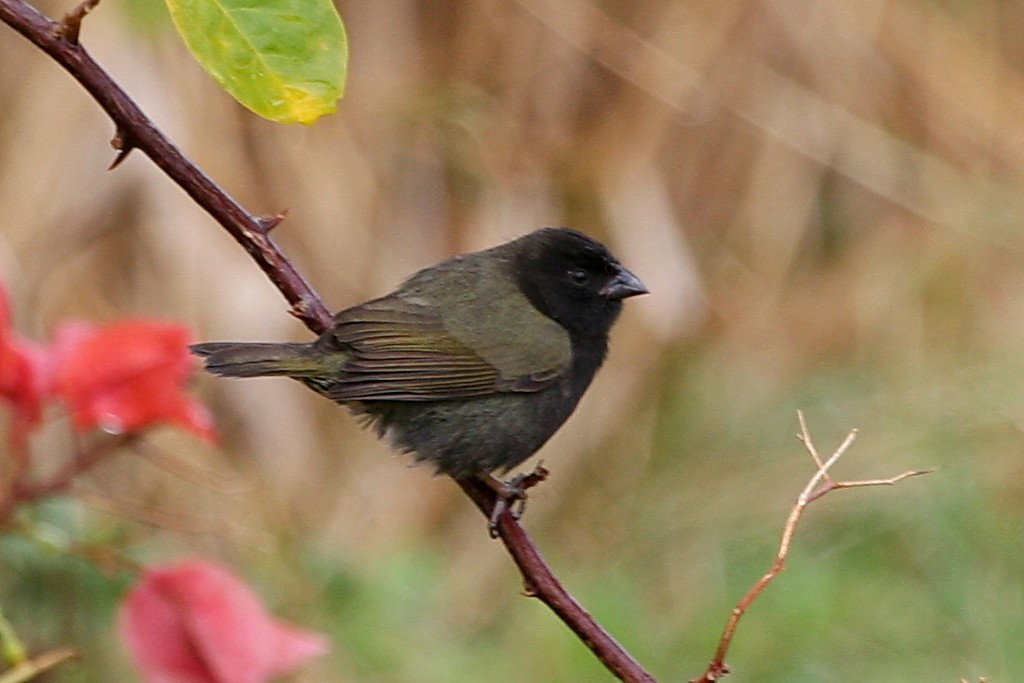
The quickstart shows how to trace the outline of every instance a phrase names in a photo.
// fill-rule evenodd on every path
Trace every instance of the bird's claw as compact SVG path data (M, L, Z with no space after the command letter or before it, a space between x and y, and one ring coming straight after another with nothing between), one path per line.
M521 473L508 480L501 480L489 475L485 480L495 492L496 496L495 503L489 518L488 529L491 538L498 538L498 521L500 517L506 510L517 520L526 512L527 490L545 480L549 471L540 464L533 471L526 473Z

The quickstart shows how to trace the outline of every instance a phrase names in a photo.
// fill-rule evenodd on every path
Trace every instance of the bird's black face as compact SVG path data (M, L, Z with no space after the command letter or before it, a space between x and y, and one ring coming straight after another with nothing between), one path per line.
M622 299L647 292L646 288L636 276L619 264L602 244L576 231L560 228L545 228L519 239L522 247L514 261L515 276L520 287L537 309L558 322L572 334L580 336L602 336L607 334L620 312Z

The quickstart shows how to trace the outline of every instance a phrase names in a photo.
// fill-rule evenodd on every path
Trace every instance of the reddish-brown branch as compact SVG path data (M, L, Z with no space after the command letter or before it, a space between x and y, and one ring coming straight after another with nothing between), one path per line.
M0 0L0 21L7 23L59 63L87 90L114 122L116 131L113 143L118 152L112 165L116 166L135 148L144 153L239 242L278 288L292 307L291 312L317 334L332 324L329 311L311 287L268 236L280 217L260 218L250 214L191 162L166 138L113 80L77 42L77 25L93 2L88 0L80 6L83 10L62 23L52 21L21 0ZM507 511L498 518L498 533L523 575L528 593L544 602L564 621L614 674L624 681L646 682L654 680L562 587L513 515ZM493 491L478 482L459 482L467 494L489 519L496 501Z
M525 595L538 598L554 612L591 650L606 667L621 680L632 682L651 682L656 681L565 589L551 570L522 526L517 522L508 508L497 519L497 532L523 576ZM493 489L477 479L459 479L457 483L489 519L497 501L497 494Z
M114 164L121 161L131 149L137 149L145 154L240 243L282 293L291 306L291 312L315 332L321 332L331 324L331 314L309 284L286 258L269 236L265 227L188 159L168 138L162 134L136 104L91 57L78 42L67 37L69 23L54 22L21 0L0 0L0 20L9 25L45 52L71 74L101 106L116 125L115 143L119 152Z

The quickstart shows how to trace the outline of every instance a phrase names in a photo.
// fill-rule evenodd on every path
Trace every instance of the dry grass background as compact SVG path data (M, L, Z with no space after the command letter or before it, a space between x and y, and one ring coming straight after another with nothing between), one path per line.
M666 680L684 680L700 671L730 605L766 566L787 508L811 471L795 439L795 407L803 407L823 449L856 425L864 434L842 467L849 477L889 475L912 467L942 465L940 473L888 490L842 494L813 511L786 583L742 626L733 660L738 680L958 680L960 676L1020 677L1021 548L1024 309L1024 8L1007 1L949 2L528 0L340 3L353 51L349 87L338 114L307 128L272 126L239 109L190 59L150 0L108 1L86 21L82 42L189 156L254 213L289 212L276 237L333 309L386 292L410 272L457 252L491 245L543 225L572 225L603 239L649 285L652 295L631 301L615 333L609 362L573 419L541 454L554 477L534 494L526 521L565 579ZM477 514L449 483L408 467L337 408L282 380L227 382L203 377L196 386L217 412L225 443L216 450L166 430L154 435L142 454L112 459L80 485L78 504L61 511L73 535L116 537L147 562L198 553L223 557L258 581L281 612L332 632L336 652L301 680L601 680L601 674L549 617L516 596L516 577ZM134 314L185 320L204 339L302 339L307 335L246 255L139 153L109 174L111 125L84 92L24 40L4 28L0 33L0 267L21 331L40 337L66 316L103 320ZM365 623L335 625L346 606L325 607L323 578L340 574L370 593L388 585L394 612L352 592ZM67 680L97 680L103 665L124 672L123 656L71 620L40 631L102 644ZM59 414L35 448L44 461L67 450ZM0 600L17 603L25 578L8 582ZM460 649L487 653L488 671ZM41 9L59 15L67 6L47 1Z

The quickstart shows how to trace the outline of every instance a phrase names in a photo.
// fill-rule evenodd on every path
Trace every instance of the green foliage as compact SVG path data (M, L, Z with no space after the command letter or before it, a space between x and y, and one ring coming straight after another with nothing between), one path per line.
M191 52L207 72L226 90L242 104L261 116L277 122L310 124L323 115L335 112L336 102L343 94L348 58L347 38L340 17L330 0L166 0L173 22Z
M1020 645L1024 630L1019 618L1024 602L1018 578L1024 571L1024 556L997 551L1014 533L1014 522L988 504L978 483L940 474L914 483L928 488L926 495L887 490L847 492L815 504L801 528L787 569L753 606L741 626L729 658L736 680L768 683L864 680L883 673L894 680L927 681L982 675L1004 680L1024 667ZM546 683L611 680L581 644L541 604L517 595L518 575L504 563L487 588L469 592L449 571L477 580L478 565L450 567L441 546L416 544L352 564L331 555L308 557L292 580L316 590L306 615L289 615L331 635L335 653L305 680L345 680L385 683L468 683L477 681ZM729 609L770 564L781 519L765 518L738 533L709 521L719 544L659 538L654 527L636 537L613 557L569 556L541 534L539 542L566 584L593 614L662 680L684 680L698 674L709 659ZM30 649L72 642L84 653L83 665L58 667L50 676L60 682L92 680L96 671L119 672L117 680L134 680L110 629L126 582L100 574L95 566L16 536L0 538L0 602ZM645 546L670 543L659 552L677 558L671 567L647 561ZM689 561L697 571L690 584L678 577ZM487 539L479 538L480 553L499 552ZM268 587L287 583L281 578L267 580Z
M316 584L324 587L320 607L335 640L343 649L356 673L351 679L363 681L434 683L475 683L483 679L494 682L527 680L536 683L605 679L607 672L569 631L540 604L504 590L492 596L477 596L483 609L473 611L484 615L476 626L464 623L453 613L452 596L445 593L445 568L435 548L403 551L360 570L341 571L336 558L322 558L314 571ZM623 583L606 581L589 585L599 618L608 618L612 627L633 633L642 614L622 593ZM512 571L503 572L503 585L516 585ZM488 608L500 606L500 616Z
M0 543L0 599L5 615L32 656L60 646L72 646L86 658L86 665L65 664L57 667L47 675L46 680L74 683L96 680L93 673L104 670L106 680L133 680L130 668L116 640L114 627L117 603L127 584L126 577L112 577L103 574L93 562L73 557L17 535L1 535Z

